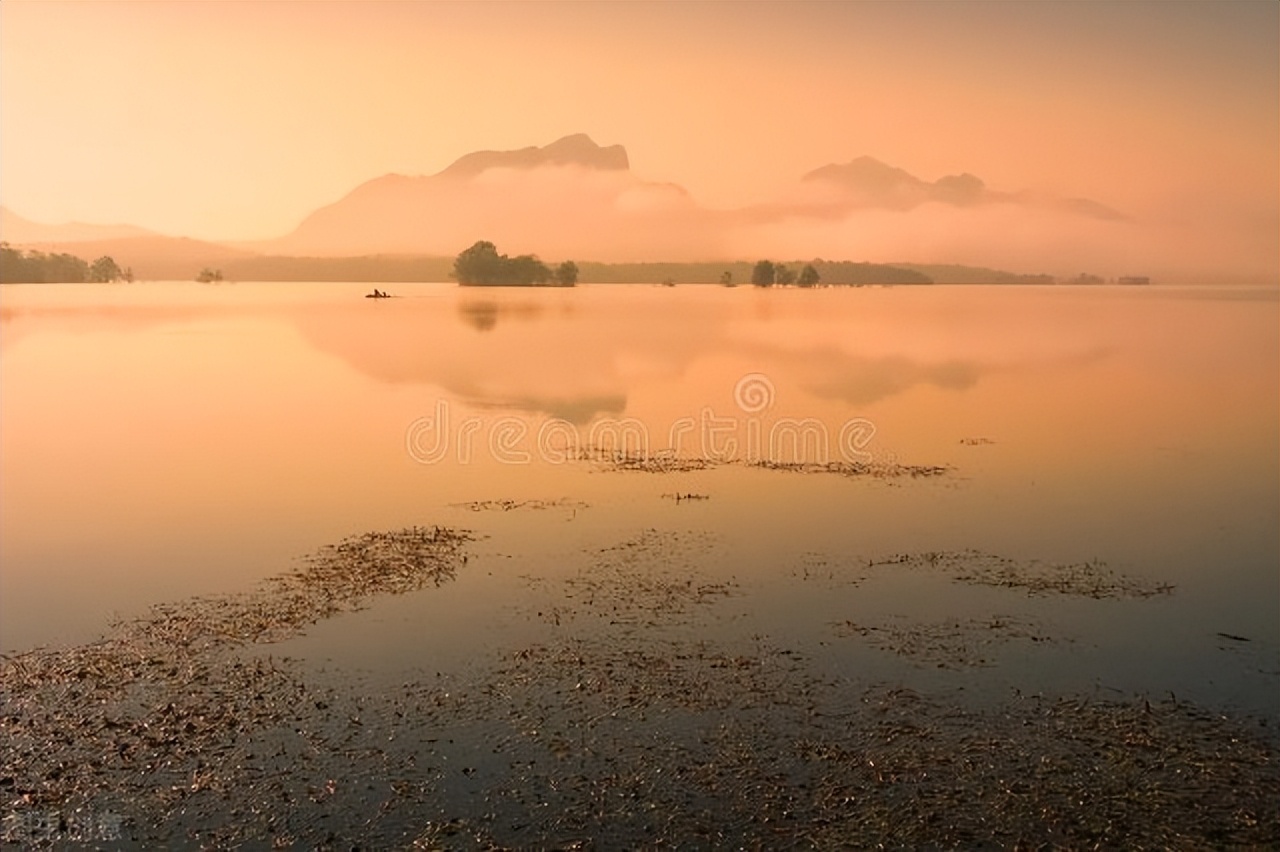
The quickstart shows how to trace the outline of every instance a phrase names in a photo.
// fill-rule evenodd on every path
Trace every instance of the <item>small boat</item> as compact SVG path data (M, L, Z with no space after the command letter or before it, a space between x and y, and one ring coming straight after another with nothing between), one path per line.
M388 298L393 298L390 294L379 290L375 288L373 292L365 295L365 298L377 299Z

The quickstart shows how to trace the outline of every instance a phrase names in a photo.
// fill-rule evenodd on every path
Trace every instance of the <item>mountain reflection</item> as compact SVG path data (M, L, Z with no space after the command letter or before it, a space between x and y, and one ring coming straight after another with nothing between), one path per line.
M647 417L650 410L683 417L711 404L724 411L735 380L747 372L766 372L788 406L797 410L826 401L860 409L923 387L966 393L993 372L1026 371L1100 356L1099 342L1064 334L1061 327L969 305L970 295L961 289L933 296L930 310L917 310L910 294L833 291L762 293L693 286L655 296L653 289L604 286L533 294L498 291L483 296L440 285L424 285L387 304L371 306L331 284L320 300L297 301L290 286L256 285L178 304L156 304L130 299L95 305L6 305L3 316L6 350L36 329L76 334L266 321L287 324L312 348L338 358L360 374L378 382L426 387L476 409L522 412L583 424L600 417ZM1099 327L1098 332L1112 337L1117 330Z
M919 385L927 385L946 390L961 391L969 389L977 383L984 369L980 364L970 361L946 361L938 363L921 363L902 358L860 359L847 358L829 364L825 376L805 386L816 395L824 398L837 399L855 406L864 406L893 396Z

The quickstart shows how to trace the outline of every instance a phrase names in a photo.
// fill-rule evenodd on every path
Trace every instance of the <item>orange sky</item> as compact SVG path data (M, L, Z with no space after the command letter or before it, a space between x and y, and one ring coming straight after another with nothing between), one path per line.
M927 179L969 170L1000 191L1034 190L1095 199L1161 228L1215 230L1233 237L1229 252L1251 269L1275 269L1280 218L1280 4L1269 2L1123 4L707 3L576 3L38 2L7 0L0 6L0 203L35 221L127 222L170 233L217 239L274 237L291 230L308 212L383 173L433 174L467 151L542 145L568 133L587 132L600 144L625 144L637 176L680 183L706 206L730 206L765 200L815 167L869 154Z

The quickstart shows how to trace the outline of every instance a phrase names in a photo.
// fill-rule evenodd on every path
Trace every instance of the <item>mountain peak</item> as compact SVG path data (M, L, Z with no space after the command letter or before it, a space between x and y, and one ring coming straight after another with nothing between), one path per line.
M479 151L464 155L438 175L459 178L471 178L490 168L533 169L542 166L575 166L587 169L607 171L625 171L629 169L629 160L625 149L622 145L600 146L586 134L580 133L563 137L541 148L534 146L508 151Z
M933 182L923 180L900 168L895 167L869 156L861 156L846 163L825 165L804 175L802 181L821 184L835 190L845 203L854 207L909 210L929 202L937 202L957 207L970 207L993 203L1018 204L1051 209L1074 215L1113 221L1128 221L1128 216L1089 199L1059 199L1028 192L1010 193L990 189L981 178L968 172L944 176Z
M902 186L917 186L923 182L904 170L887 164L870 156L862 156L844 164L830 164L814 170L803 176L802 180L809 181L817 180L828 181L865 190L883 191Z

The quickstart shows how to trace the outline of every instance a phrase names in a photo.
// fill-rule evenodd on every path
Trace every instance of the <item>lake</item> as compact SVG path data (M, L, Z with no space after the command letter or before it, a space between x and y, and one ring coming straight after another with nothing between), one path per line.
M1216 712L1280 718L1280 304L1276 290L1215 287L941 287L782 289L605 285L523 290L392 284L393 300L362 299L371 284L10 285L0 289L0 640L4 653L82 645L159 604L246 593L326 546L365 532L438 525L470 531L466 562L448 582L407 594L376 597L262 650L295 661L322 681L376 692L440 677L471 686L526 684L504 666L574 647L576 671L591 672L584 649L602 637L715 650L715 660L803 661L803 677L848 690L890 685L980 708L1027 694L1187 700Z

